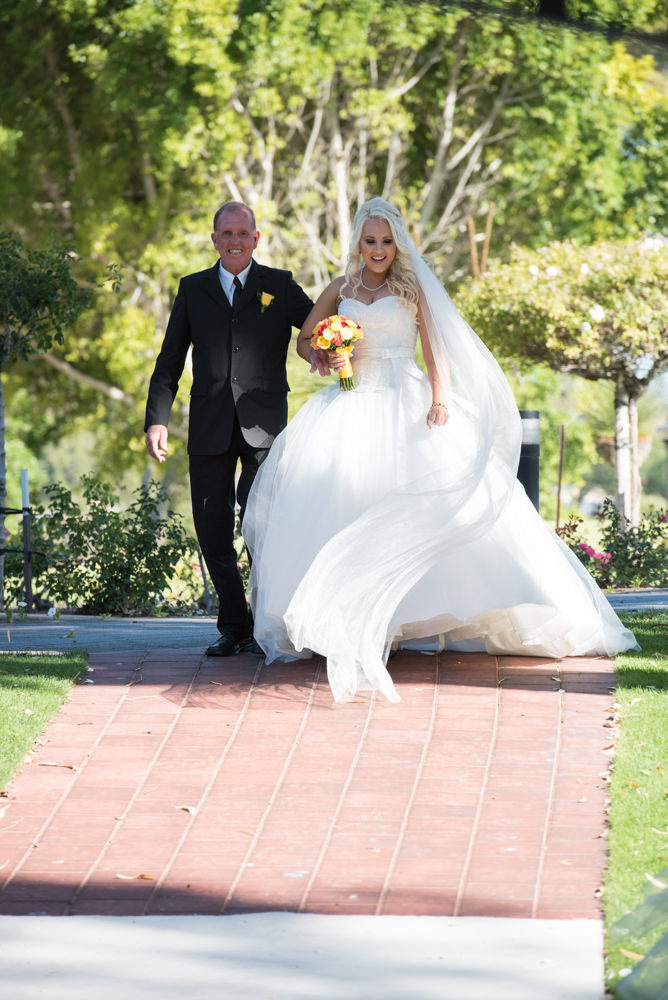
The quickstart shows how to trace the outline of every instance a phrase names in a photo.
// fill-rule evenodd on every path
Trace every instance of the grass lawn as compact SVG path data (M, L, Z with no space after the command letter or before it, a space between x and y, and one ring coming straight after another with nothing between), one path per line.
M86 668L86 655L78 650L61 655L45 654L41 655L23 654L0 654L0 790L14 776L24 756L30 749L64 701L74 681Z
M668 866L668 610L620 616L635 633L643 650L618 656L616 662L618 685L616 700L620 726L610 785L609 846L609 862L604 895L606 929L640 903L651 885L647 876L654 877ZM613 989L622 969L631 969L668 929L668 911L665 925L641 938L629 937L619 941L608 935L607 948L608 985Z

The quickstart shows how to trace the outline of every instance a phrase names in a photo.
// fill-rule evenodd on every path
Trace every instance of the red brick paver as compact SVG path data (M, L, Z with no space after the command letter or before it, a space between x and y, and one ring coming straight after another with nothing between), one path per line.
M332 703L322 659L272 667L247 654L222 661L183 651L155 650L147 654L92 654L93 684L78 685L0 802L0 914L211 914L285 910L316 913L470 915L552 918L599 917L598 891L606 858L604 834L605 779L610 750L612 663L603 659L551 660L451 653L435 656L404 652L391 662L401 704L367 694L343 706Z

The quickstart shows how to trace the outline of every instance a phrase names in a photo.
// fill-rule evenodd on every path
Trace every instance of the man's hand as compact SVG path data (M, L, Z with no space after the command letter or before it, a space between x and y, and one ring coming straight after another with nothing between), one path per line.
M330 364L327 351L311 349L310 356L310 360L311 364L310 371L311 374L317 372L324 377L329 376L330 372Z
M328 352L328 359L330 367L336 372L338 372L348 363L348 359L353 357L354 350L351 351L348 358L343 354L339 354L333 350Z
M167 452L167 446L168 434L167 427L163 425L150 425L147 431L145 440L147 449L150 456L154 458L159 462L164 462Z

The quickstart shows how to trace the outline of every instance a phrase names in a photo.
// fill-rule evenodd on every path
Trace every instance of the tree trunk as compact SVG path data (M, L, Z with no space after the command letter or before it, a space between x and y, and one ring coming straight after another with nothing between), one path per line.
M629 400L630 450L630 487L631 491L630 514L630 521L633 526L638 526L640 519L641 482L640 471L640 463L638 441L638 417L637 396L631 394Z
M636 384L629 389L619 376L616 386L615 395L615 486L617 507L628 525L637 527L640 520L640 505L642 490L638 441L638 401L645 388Z
M4 611L5 556L4 551L6 542L5 531L5 512L7 496L6 481L5 425L5 410L3 377L0 369L0 611Z
M615 411L615 489L617 506L627 523L631 523L632 480L631 475L631 439L629 405L629 392L619 377L616 386L614 403Z

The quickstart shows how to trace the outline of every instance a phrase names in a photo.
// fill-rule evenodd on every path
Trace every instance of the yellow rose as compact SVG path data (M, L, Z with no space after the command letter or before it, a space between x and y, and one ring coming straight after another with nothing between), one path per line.
M274 299L274 295L263 291L258 293L258 299L260 303L261 311L262 312L271 305Z
M331 341L326 337L320 334L317 338L315 346L319 349L329 349L331 345Z

